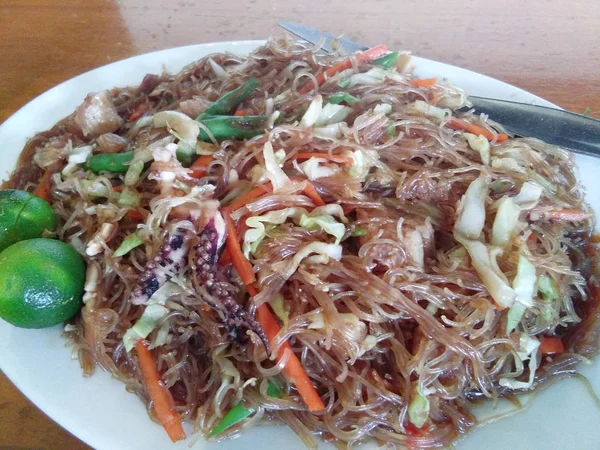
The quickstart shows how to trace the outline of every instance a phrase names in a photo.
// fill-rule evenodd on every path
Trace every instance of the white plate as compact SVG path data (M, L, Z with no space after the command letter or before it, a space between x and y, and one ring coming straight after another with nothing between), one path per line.
M71 359L71 352L60 335L60 327L42 330L26 330L15 328L0 320L0 367L22 392L55 421L93 447L100 449L153 449L188 448L189 441L172 444L163 429L148 418L145 408L136 396L126 392L124 385L99 370L90 378L83 378L77 361ZM46 92L22 108L0 126L0 178L4 178L14 166L27 138L54 125L57 121L71 113L82 101L87 93L113 87L139 84L146 73L161 73L164 64L168 71L173 72L209 53L227 51L244 55L259 45L259 40L196 45L146 54L108 65L76 77ZM582 385L575 380L565 380L540 393L530 408L519 414L475 430L456 447L462 450L539 449L598 449L600 439L600 411L586 394ZM473 94L552 106L549 102L503 82L469 71L433 61L416 58L417 75L445 77ZM261 446L263 450L302 449L302 442L285 426L263 426L253 428L239 439L218 444L207 444L201 440L193 447L197 449L241 449ZM581 179L588 192L587 200L600 213L600 184L594 174L600 173L600 161L587 157L578 157ZM583 369L595 386L596 392L600 391L600 366L597 362Z

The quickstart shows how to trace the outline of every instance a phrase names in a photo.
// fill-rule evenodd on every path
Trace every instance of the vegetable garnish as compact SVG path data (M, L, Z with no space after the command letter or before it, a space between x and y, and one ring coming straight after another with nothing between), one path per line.
M482 135L490 141L496 140L496 142L500 143L506 141L509 137L505 134L497 134L469 122L454 118L453 118L446 124L450 127L457 130L463 130L475 135Z
M329 78L342 71L352 67L352 59L349 58L327 69L316 77L317 85L318 86L324 83ZM383 45L380 45L353 56L358 62L367 62L377 58L388 51L387 46ZM313 81L309 81L298 91L302 94L306 94L315 88Z
M428 78L426 79L414 79L410 81L410 84L415 87L427 87L435 85L437 82L437 78Z
M269 120L269 116L211 116L201 119L201 123L209 130L208 134L202 126L200 129L199 139L206 142L212 142L213 138L217 140L234 139L240 140L247 139L263 134L267 126Z
M383 56L378 58L373 61L374 64L389 68L393 67L397 60L400 53L396 51L395 52L391 52L386 55Z
M123 256L128 253L133 249L141 245L142 245L143 241L137 232L129 235L125 238L121 244L113 254L114 257L118 257Z
M256 279L252 265L245 257L242 251L233 221L231 217L228 209L223 209L222 213L227 225L227 235L226 239L227 249L230 255L232 262L244 284L249 285L253 283Z
M90 158L87 164L90 170L96 173L100 173L101 171L120 173L125 173L128 171L129 165L133 158L134 154L133 152L125 152L127 153L101 154L95 155Z
M144 378L144 382L153 404L153 408L157 418L167 432L172 441L175 442L186 438L180 418L174 407L174 402L170 392L162 380L150 351L148 347L149 345L147 341L140 339L135 346L140 369Z
M190 167L192 170L191 176L194 178L200 178L204 176L207 172L208 166L215 158L211 155L203 155L198 158Z
M316 206L323 206L326 204L325 202L318 193L314 187L310 182L307 182L307 184L303 191L304 194L311 199Z
M337 93L332 95L328 98L329 103L335 104L339 104L343 102L347 103L348 105L352 105L361 101L357 98L348 93L344 92L339 92Z
M541 344L540 347L540 351L543 355L550 354L559 354L565 351L564 345L562 339L555 337L542 337L540 340Z
M234 211L244 206L254 200L259 198L268 193L272 192L272 184L269 182L264 185L257 187L238 199L233 201L228 207L229 210Z
M310 411L319 411L324 410L325 406L310 380L300 361L291 348L287 341L282 345L277 357L278 361L283 356L284 352L291 352L288 361L285 366L284 371L296 388L308 407ZM281 330L269 308L265 303L257 309L257 318L271 342ZM247 286L251 295L256 295L256 290L251 286Z
M243 84L237 88L225 94L214 102L214 103L195 119L202 121L213 116L219 116L232 114L239 105L243 101L254 91L258 88L259 84L258 80L255 78L250 78Z
M210 433L209 436L214 436L221 433L225 430L247 418L255 412L255 410L250 408L246 407L242 401L233 406L223 418L215 427Z
M52 177L52 172L45 170L43 175L37 187L35 188L34 195L47 201L51 201Z

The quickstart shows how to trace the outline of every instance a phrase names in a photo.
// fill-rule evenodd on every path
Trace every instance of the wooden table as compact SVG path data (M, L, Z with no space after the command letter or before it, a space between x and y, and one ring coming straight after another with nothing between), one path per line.
M391 48L410 49L418 55L454 64L492 76L526 89L570 110L582 113L589 107L592 116L600 118L600 6L596 0L542 0L527 2L516 0L485 0L478 2L463 0L371 0L308 0L304 2L289 0L240 0L236 2L204 2L172 0L1 0L0 8L0 123L33 98L55 85L78 74L119 59L159 49L210 41L266 38L278 20L290 20L339 33L368 45L387 43ZM74 449L87 447L51 421L14 388L0 373L0 449Z

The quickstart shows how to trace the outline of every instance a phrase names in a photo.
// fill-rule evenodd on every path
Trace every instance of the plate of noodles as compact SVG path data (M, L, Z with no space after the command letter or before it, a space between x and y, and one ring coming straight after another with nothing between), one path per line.
M195 45L138 56L93 70L57 86L26 105L0 126L4 188L29 191L47 200L56 216L56 228L48 237L66 242L85 262L85 282L81 284L81 307L66 323L45 329L23 329L0 320L0 367L22 392L58 423L95 448L290 448L428 448L489 449L596 448L600 439L598 397L600 368L594 358L598 344L595 224L594 211L600 211L599 162L532 139L513 138L488 117L456 110L468 104L466 93L553 106L532 94L488 77L379 46L356 55L321 54L314 47L283 38Z

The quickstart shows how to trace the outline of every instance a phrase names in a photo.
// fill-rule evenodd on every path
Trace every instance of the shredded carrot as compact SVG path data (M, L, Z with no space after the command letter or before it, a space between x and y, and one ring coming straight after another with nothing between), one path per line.
M327 153L309 152L300 152L293 155L292 159L298 159L302 160L309 159L313 157L326 159L337 163L348 164L352 164L354 161L352 157L340 155L332 155Z
M244 238L244 236L249 227L246 222L245 218L243 218L239 220L236 228L236 232L240 243L242 243Z
M290 344L286 340L277 356L278 361L288 348L290 356L283 370L295 385L299 393L308 407L310 411L319 411L324 409L325 407L318 393L315 389L301 363L291 348ZM257 318L267 337L271 341L276 337L280 330L279 326L267 304L263 304L257 308ZM247 289L250 296L257 296L258 290L251 284L247 284Z
M447 125L452 128L455 129L463 130L475 135L482 135L491 142L496 138L496 142L505 142L509 137L505 134L497 134L471 123L467 122L454 118L447 122Z
M269 182L264 185L255 188L250 191L243 196L238 199L233 201L228 207L229 210L234 211L244 206L254 200L263 196L264 194L272 192L272 184Z
M247 285L253 283L256 279L252 265L244 255L241 249L235 226L231 217L228 209L222 209L223 216L227 225L227 230L226 247L229 252L233 264L243 282Z
M147 103L140 103L128 118L127 121L130 122L134 121L138 119L149 110L149 107Z
M410 81L410 84L415 87L427 87L435 85L437 82L437 78L427 78L425 79L415 79Z
M326 204L322 198L320 196L314 187L310 182L307 182L307 184L303 191L304 194L312 200L315 205L319 206L323 206Z
M50 201L52 197L51 193L52 185L52 173L47 169L43 174L39 184L34 191L34 195L47 201Z
M148 342L140 339L136 344L136 352L138 356L139 364L144 380L146 387L152 401L154 411L158 420L164 427L173 442L185 439L185 433L182 426L181 420L174 407L174 401L168 389L162 380L148 346Z
M191 177L196 178L200 178L204 176L207 172L208 165L215 159L212 155L203 155L198 158L190 167L192 170Z
M272 185L270 182L255 188L236 200L233 201L227 208L229 211L234 211L244 206L254 200L259 198L268 193L273 191ZM303 191L304 194L312 200L315 205L320 206L326 205L324 201L309 181ZM297 179L291 179L292 182L300 182L303 180Z
M113 189L114 191L119 193L122 192L123 188L123 185L116 185L118 186L113 186Z
M349 58L327 69L322 73L316 76L317 86L321 86L325 81L341 71L348 69L352 67L352 59ZM358 62L367 62L377 58L389 51L385 45L379 45L357 54L353 56ZM316 87L311 79L298 91L302 94L306 94Z
M219 260L219 264L222 266L224 266L230 263L231 261L231 256L227 248L222 252L220 259Z
M133 220L137 220L142 221L144 220L144 217L139 211L135 210L129 210L126 214L127 217Z
M325 405L310 380L300 361L293 351L287 340L282 346L277 356L278 361L285 354L287 349L291 354L284 368L286 374L295 385L299 393L308 407L310 411L319 411L324 409ZM280 328L270 309L266 304L262 304L257 310L257 317L258 321L268 337L269 341L273 341L279 332ZM248 290L251 295L256 295L256 290L252 285L247 285Z
M258 290L251 284L250 284L246 286L248 292L252 297L257 295L258 294Z
M564 345L561 339L556 337L542 337L541 340L540 351L543 355L548 354L559 354L565 351Z
M237 110L234 114L236 116L244 116L248 115L248 111L243 109L239 109L241 110Z

